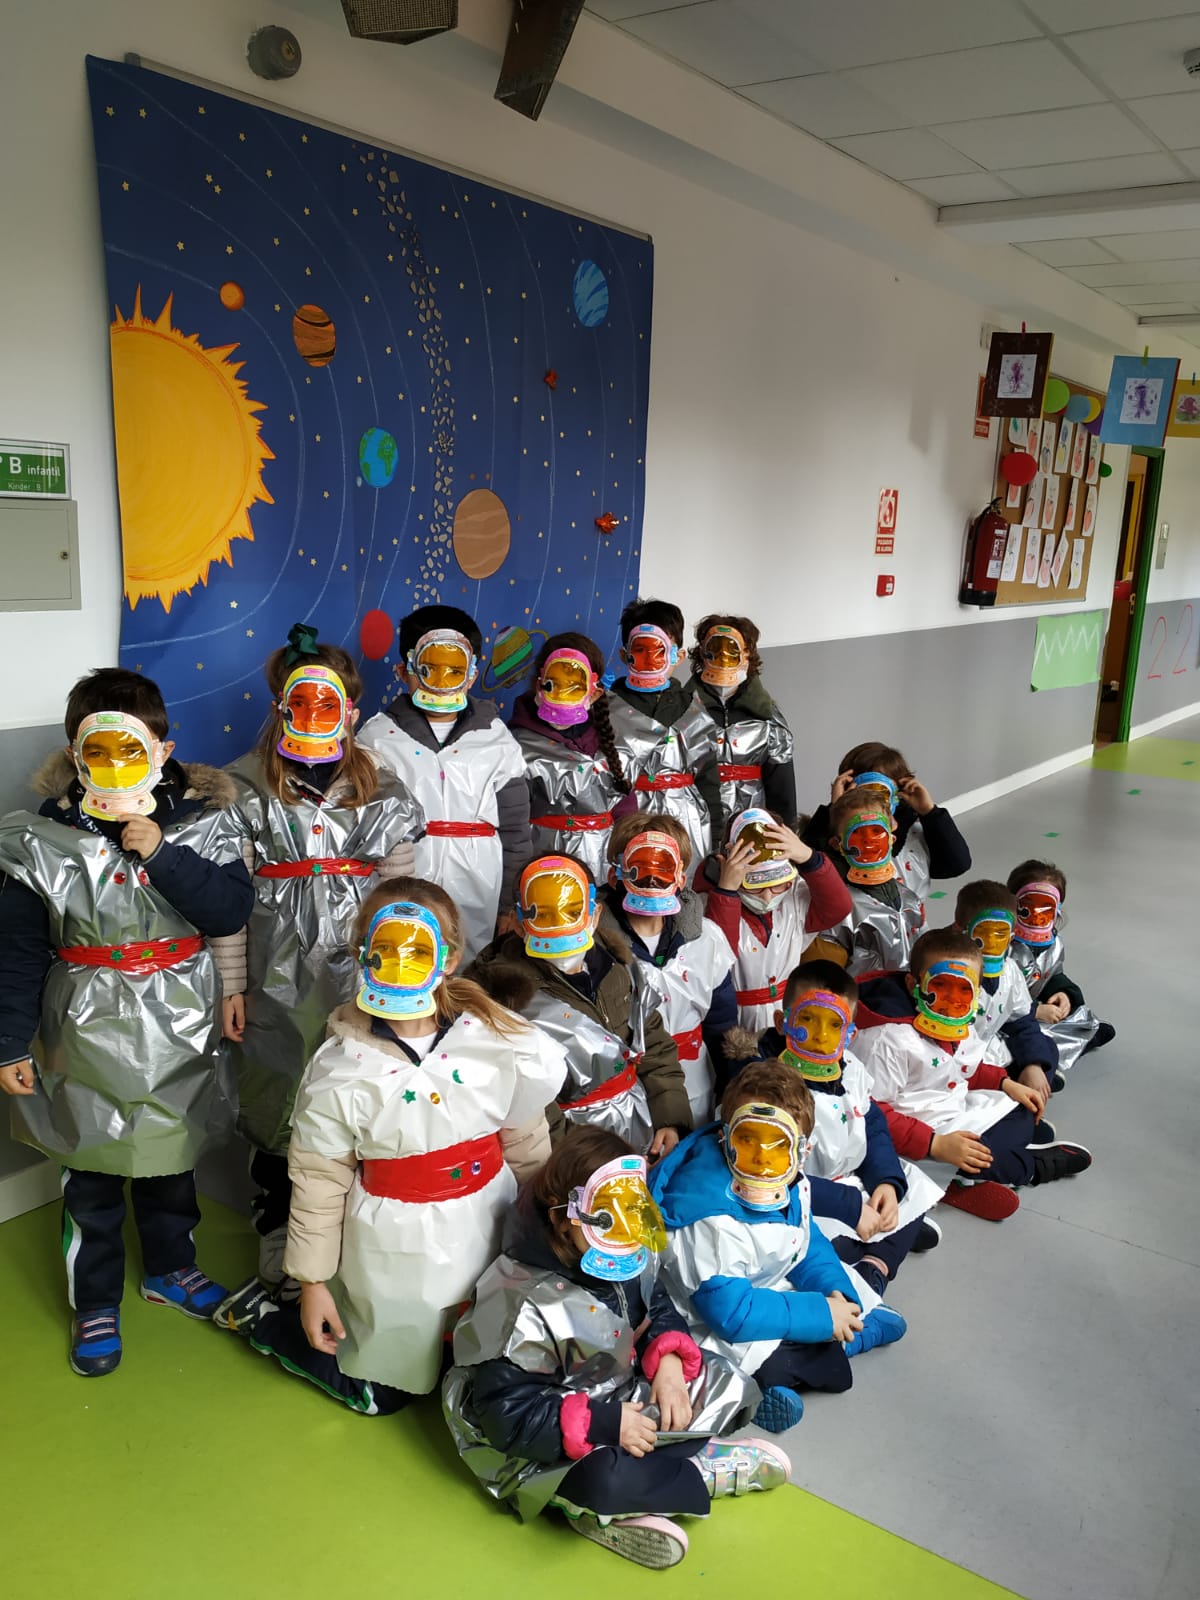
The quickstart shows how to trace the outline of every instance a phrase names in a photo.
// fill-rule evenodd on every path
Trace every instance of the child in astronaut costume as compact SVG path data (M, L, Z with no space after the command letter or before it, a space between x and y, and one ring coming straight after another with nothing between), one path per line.
M797 965L812 935L843 923L851 909L850 897L832 864L772 815L753 807L730 821L726 854L705 861L695 879L694 888L706 896L706 915L721 928L734 955L733 978L740 1025L755 1037L772 1023L789 973Z
M608 698L603 685L604 659L596 644L582 633L566 632L547 638L535 661L529 690L516 699L508 725L522 750L529 793L533 850L538 854L567 854L583 861L598 882L605 874L607 842L616 817L636 808L615 741Z
M799 1420L804 1407L797 1391L802 1387L841 1392L852 1386L849 1356L902 1337L906 1324L860 1280L854 1282L811 1217L810 1184L802 1169L806 1140L813 1126L812 1097L799 1074L779 1061L749 1064L732 1082L721 1100L721 1122L696 1131L654 1169L650 1184L669 1232L662 1273L667 1289L686 1317L693 1337L706 1352L723 1355L755 1378L764 1395L754 1422L770 1431L782 1431Z
M601 891L605 912L601 927L611 927L628 940L643 972L643 1004L658 1011L676 1045L695 1125L699 1126L711 1117L714 1087L726 1079L725 1040L738 1018L731 974L733 957L727 940L714 922L703 916L703 900L685 887L691 853L686 831L671 816L636 813L620 818L609 839L608 886Z
M1065 953L1061 932L1063 918L1061 909L1066 897L1066 877L1053 863L1028 859L1012 871L1006 885L1017 898L1017 912L1011 952L1025 979L1039 1022L1057 1047L1059 1073L1068 1072L1086 1054L1107 1044L1117 1032L1111 1024L1101 1020L1086 1002L1083 992L1064 972Z
M986 1046L972 1028L982 971L981 949L971 937L947 928L924 933L914 946L906 982L916 1009L912 1017L863 1030L859 1035L861 1058L871 1078L873 1097L885 1113L896 1150L912 1161L933 1163L931 1174L950 1168L956 1174L945 1194L945 1203L990 1221L1001 1221L1019 1207L1014 1187L1049 1182L1087 1170L1092 1158L1083 1147L1056 1139L1035 1144L1046 1095L1010 1077L1004 1067L985 1061Z
M911 1249L935 1247L940 1235L933 1229L921 1230L925 1212L941 1198L945 1186L897 1155L883 1112L873 1103L867 1071L848 1045L854 1035L858 985L842 968L831 962L818 960L801 964L789 977L782 1008L776 1012L776 1027L764 1033L758 1044L761 1059L779 1059L799 1072L813 1097L814 1122L805 1160L814 1213L840 1258L882 1296Z
M464 960L469 960L493 938L499 908L511 906L517 873L529 854L529 800L523 753L492 705L468 694L479 673L483 637L473 618L457 607L436 605L415 610L399 624L399 648L405 666L398 670L407 690L365 724L360 737L381 763L400 779L424 811L426 832L416 848L416 874L441 885L459 907L464 929Z
M439 887L412 878L386 881L367 898L359 918L360 993L330 1017L328 1038L310 1061L297 1099L289 1158L293 1189L285 1268L301 1285L299 1309L274 1304L260 1286L237 1292L217 1311L215 1319L360 1412L395 1411L411 1395L429 1392L438 1380L444 1334L498 1245L500 1222L523 1178L550 1153L543 1107L563 1077L562 1052L539 1032L488 1000L476 985L451 977L462 955L457 909Z
M676 1046L664 1026L657 1005L644 997L645 975L626 938L614 926L596 933L602 910L588 868L571 856L536 857L522 872L517 889L516 916L521 932L503 935L479 955L470 972L490 994L559 1042L565 1053L565 1075L556 1088L557 1107L550 1110L552 1136L558 1139L566 1121L605 1127L641 1151L658 1156L691 1127L691 1111Z
M925 922L925 908L922 900L908 884L893 855L895 828L893 815L874 787L863 786L851 788L829 807L832 833L828 842L833 862L844 879L851 902L850 915L818 940L812 955L840 961L856 978L870 972L903 970L908 964L909 953Z
M621 616L622 656L627 672L611 686L611 720L625 773L645 810L672 815L686 828L695 860L703 860L723 826L715 728L695 691L672 677L683 645L683 615L675 605L657 600L637 600L626 606Z
M572 1530L639 1564L659 1568L677 1564L688 1550L688 1538L672 1517L706 1517L712 1499L776 1487L786 1481L791 1464L779 1448L760 1439L723 1443L711 1436L742 1426L759 1401L758 1388L723 1357L704 1355L655 1276L655 1261L665 1242L661 1217L646 1187L646 1162L612 1132L574 1127L510 1213L502 1254L479 1280L473 1304L454 1329L454 1366L443 1383L443 1413L460 1454L487 1493L527 1520L549 1507L562 1512Z
M358 909L379 878L411 873L424 816L406 788L354 741L363 684L351 657L338 647L320 643L312 625L295 624L287 646L273 652L264 667L272 706L256 748L231 765L246 860L255 882L255 902L246 930L215 945L225 990L223 1021L237 1076L240 1130L252 1146L251 1175L258 1184L251 1211L260 1240L259 1277L271 1287L280 1285L290 1192L286 1163L292 1105L302 1073L324 1036L328 1015L355 994L357 966L351 946Z
M696 628L696 642L690 655L694 673L687 686L693 690L711 722L716 746L722 811L726 820L752 807L766 809L784 818L790 826L797 817L793 735L783 714L762 683L758 627L747 617L714 613L702 619Z

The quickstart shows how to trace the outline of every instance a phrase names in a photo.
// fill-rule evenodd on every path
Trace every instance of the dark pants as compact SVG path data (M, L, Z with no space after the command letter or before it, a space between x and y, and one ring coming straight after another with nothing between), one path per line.
M868 1256L884 1265L889 1284L895 1279L903 1262L906 1258L920 1229L923 1219L919 1218L886 1237L864 1242L855 1237L842 1236L833 1241L835 1251L843 1262L852 1265Z
M572 1503L600 1515L708 1515L711 1501L703 1478L690 1461L706 1441L696 1439L663 1446L642 1457L634 1457L618 1447L599 1447L573 1465L559 1484L557 1494Z
M368 1414L388 1415L401 1410L414 1397L407 1392L382 1383L352 1377L342 1372L334 1356L312 1349L304 1333L297 1304L289 1303L261 1318L251 1337L251 1342L259 1351L273 1355L289 1371L306 1379L355 1411Z
M251 1201L252 1218L255 1229L262 1237L287 1226L292 1189L286 1157L255 1149L251 1158L249 1172L258 1189Z
M838 1393L848 1390L852 1384L851 1365L843 1344L836 1340L807 1344L782 1342L753 1375L761 1389L783 1387L795 1390L815 1389Z
M70 1305L81 1315L121 1304L124 1287L125 1255L122 1228L126 1213L125 1180L122 1176L67 1168L64 1175L63 1243ZM180 1174L129 1179L132 1204L146 1276L161 1276L195 1266L195 1250L192 1233L200 1218L193 1171Z
M1013 1109L1003 1118L979 1136L993 1153L992 1165L976 1176L981 1180L992 1180L1003 1184L1017 1186L1029 1185L1034 1179L1034 1154L1027 1147L1035 1129L1034 1114L1022 1106L1014 1105ZM973 1175L960 1173L965 1178Z

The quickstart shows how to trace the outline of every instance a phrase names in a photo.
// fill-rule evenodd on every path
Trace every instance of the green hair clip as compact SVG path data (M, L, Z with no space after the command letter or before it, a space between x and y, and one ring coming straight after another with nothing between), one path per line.
M284 659L284 666L290 669L305 658L318 656L319 652L317 642L317 628L311 624L295 623L288 634L288 644Z

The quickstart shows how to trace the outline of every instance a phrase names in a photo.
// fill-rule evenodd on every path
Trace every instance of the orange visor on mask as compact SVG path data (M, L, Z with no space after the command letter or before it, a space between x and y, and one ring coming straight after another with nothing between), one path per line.
M893 828L890 814L881 808L865 808L850 817L842 835L842 852L848 863L847 878L851 883L870 884L889 881L896 876L896 867L892 858Z
M948 959L932 963L918 982L915 992L917 1013L912 1026L933 1040L955 1042L965 1037L975 1016L979 983L978 971L972 963L954 959Z
M622 903L624 910L646 916L673 915L682 908L677 893L683 885L684 875L679 847L671 835L651 830L633 837L626 847L612 877L626 889Z
M285 727L277 746L278 752L290 759L314 765L335 762L341 759L343 752L342 739L346 731L351 706L341 677L330 668L314 665L296 666L285 681L280 702Z
M517 915L524 935L526 954L544 959L581 954L593 946L592 919L595 912L595 889L578 863L569 857L545 856L531 863L522 874L518 885Z
M623 653L627 665L626 682L631 689L643 692L656 692L666 687L671 677L671 670L678 660L678 648L664 630L649 624L640 624L632 629Z
M736 628L724 625L715 625L706 635L702 645L703 665L700 676L703 682L716 688L733 688L744 682L748 673L748 653L744 637Z
M1017 895L1016 937L1026 944L1033 946L1049 945L1053 942L1061 900L1060 892L1056 885L1046 882L1036 882L1024 886Z
M163 761L162 744L139 718L123 712L100 711L82 719L72 747L78 774L85 791L80 807L87 815L108 820L117 815L148 814L156 808L151 792L160 780Z

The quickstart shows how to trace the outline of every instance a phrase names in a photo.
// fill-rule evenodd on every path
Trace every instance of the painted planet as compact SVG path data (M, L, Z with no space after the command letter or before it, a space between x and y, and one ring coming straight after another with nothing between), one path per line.
M609 308L609 289L605 274L593 260L585 259L578 266L574 275L572 290L573 303L576 315L580 323L587 328L599 326L607 316Z
M511 540L511 526L507 509L499 496L487 488L470 491L458 504L453 521L453 549L460 568L468 577L480 580L489 577L499 570L508 554Z
M304 304L299 307L293 318L293 338L298 352L309 365L315 367L324 367L333 359L336 348L335 326L328 313L318 306L311 304Z
M391 617L385 610L373 609L364 615L360 624L360 646L364 655L371 660L380 660L388 653L396 636L396 627Z
M1102 408L1102 402L1094 398L1089 398L1087 414L1083 420L1089 423L1098 417Z
M395 438L387 431L375 426L365 431L359 442L358 455L360 471L365 483L374 488L382 488L390 484L395 474L398 461L398 448Z
M234 311L242 309L245 303L245 292L240 285L232 281L227 281L221 284L219 291L219 297L222 304L228 310Z
M486 691L511 687L526 674L534 653L534 637L546 638L545 631L535 630L533 636L518 624L502 628L497 634L488 667L484 675L483 686Z
M1073 394L1067 404L1064 413L1066 420L1076 423L1087 421L1092 412L1093 401L1086 394Z

